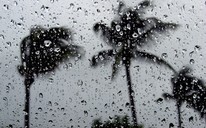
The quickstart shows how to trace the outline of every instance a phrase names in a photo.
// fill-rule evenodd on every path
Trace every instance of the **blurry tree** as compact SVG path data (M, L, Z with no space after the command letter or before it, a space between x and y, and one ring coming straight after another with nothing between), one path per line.
M136 126L132 125L129 123L129 119L128 116L122 116L124 117L119 116L115 116L112 121L110 121L102 122L100 119L96 119L94 120L91 128L143 128L143 127L142 125Z
M29 128L30 103L30 88L33 82L34 82L35 76L37 76L40 74L44 74L51 71L54 71L57 66L62 62L70 57L80 57L79 51L80 47L69 43L70 40L71 42L71 33L68 28L60 27L56 27L48 29L46 29L40 26L36 26L31 29L30 34L29 36L25 37L22 41L20 46L21 54L21 59L22 63L18 68L20 74L25 77L24 83L25 87L25 110L24 108L25 114L25 127Z
M111 28L102 22L96 23L93 28L95 32L99 32L101 29L101 34L106 43L112 46L112 49L101 51L96 55L92 57L91 64L92 66L96 66L100 63L105 62L113 58L112 73L112 79L115 77L121 64L125 66L129 98L132 115L132 120L137 127L137 120L135 104L134 97L135 95L132 86L130 72L130 65L132 59L144 59L152 61L159 64L163 64L167 66L173 70L171 66L162 59L150 53L144 52L143 50L139 50L143 45L151 41L154 41L155 34L159 33L164 32L168 29L175 29L178 25L174 23L167 23L160 20L154 17L147 18L143 18L141 14L143 14L145 8L150 5L150 1L143 1L137 6L133 8L124 8L124 3L120 2L118 10L119 19L111 21Z
M180 71L175 73L175 76L172 77L171 80L173 87L173 94L164 93L163 96L164 97L168 99L171 99L176 100L176 103L178 115L178 127L180 128L182 127L181 122L182 124L181 117L181 109L180 109L183 102L187 102L188 105L192 107L197 111L199 112L202 118L205 117L206 111L206 88L203 83L203 81L195 77L188 74L189 73L191 72L191 69L187 67L183 67Z

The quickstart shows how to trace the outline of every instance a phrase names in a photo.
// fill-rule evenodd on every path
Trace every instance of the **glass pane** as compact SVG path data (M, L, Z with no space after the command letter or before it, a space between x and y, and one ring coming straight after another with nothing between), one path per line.
M206 41L206 3L202 0L194 0L186 1L182 0L164 1L138 1L132 0L118 1L106 0L102 1L94 0L34 0L30 1L12 0L3 0L0 4L0 59L1 86L0 95L0 127L24 127L27 123L31 128L35 127L40 128L63 128L92 127L97 119L101 125L95 127L102 127L110 124L110 127L114 127L115 121L123 127L133 126L137 123L145 128L153 127L156 128L169 128L181 126L187 128L205 128L206 85L204 81L205 77L205 57L206 53L204 49ZM29 124L26 120L30 119Z

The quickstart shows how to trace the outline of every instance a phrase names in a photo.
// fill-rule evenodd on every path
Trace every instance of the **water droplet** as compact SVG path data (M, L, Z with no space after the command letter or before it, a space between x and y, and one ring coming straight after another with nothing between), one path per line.
M125 103L125 107L128 108L130 107L130 105L127 101L127 103Z
M165 118L160 121L162 122L166 122L166 119Z
M171 122L169 125L169 128L173 128L174 126L173 122L172 124Z
M56 106L60 105L56 102L53 104Z
M3 101L4 101L6 106L8 106L8 101L7 97L3 97Z
M79 7L78 6L77 11L81 11L82 9L83 8Z
M5 38L3 34L0 34L0 38L2 39L6 39Z
M74 4L72 3L70 3L70 7L68 9L75 7L74 6Z
M49 7L44 5L42 5L41 8L42 11L48 11L49 9Z
M144 31L142 30L144 29L139 28L138 27L137 31L140 36Z
M119 33L122 37L124 33L123 32L123 31L120 31Z
M120 31L121 27L120 25L116 25L116 27L115 27L117 31Z
M169 56L168 55L167 53L162 53L162 58L165 59Z
M41 93L39 93L39 98L43 98L43 94Z
M195 45L194 50L197 52L201 50L201 47L199 45Z
M100 13L100 11L101 10L97 9L97 12Z
M163 99L161 98L157 99L156 101L158 104L162 104L163 103Z
M50 100L48 103L48 106L52 106L52 102Z
M127 29L131 30L129 29L131 29L131 25L129 24L127 24Z
M35 54L38 55L40 54L40 51L36 51Z
M9 5L5 4L3 5L5 10L9 10Z
M87 116L88 116L88 113L85 109L84 111L84 115Z
M24 115L28 115L28 114L24 109L23 112Z
M53 120L50 120L47 122L52 123L53 123Z
M62 50L59 48L55 48L54 51L56 52L60 52Z
M193 51L189 53L189 55L191 58L194 53L194 51Z
M192 115L189 119L189 122L193 122L194 119Z
M133 38L137 38L138 36L138 35L135 31L132 35Z
M117 46L122 46L122 42L118 42Z
M14 59L17 60L18 60L18 56L15 56Z
M78 86L82 86L83 85L83 81L82 80L78 80L77 84Z
M45 40L44 43L45 46L48 47L49 47L52 42L49 40Z
M61 108L61 111L64 111L65 109L66 108Z
M42 111L42 108L40 107L37 109L40 111Z
M195 63L194 59L190 59L190 64L194 64Z
M72 68L72 63L68 63L69 68Z
M196 93L195 95L194 93L193 98L196 99L197 97Z
M18 4L18 2L16 1L14 1L14 5L17 6Z
M69 65L68 67L68 64L67 64L63 65L64 70L65 69L68 69Z
M6 93L9 93L10 87L11 86L6 86Z
M11 42L9 41L5 43L9 46L11 46Z

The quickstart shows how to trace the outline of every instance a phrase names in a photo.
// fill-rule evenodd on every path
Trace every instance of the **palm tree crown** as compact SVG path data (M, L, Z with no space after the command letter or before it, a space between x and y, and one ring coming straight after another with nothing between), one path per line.
M169 23L163 22L160 20L154 17L147 18L143 18L140 14L141 14L141 10L150 5L148 1L142 1L137 7L131 8L126 8L122 13L121 11L125 4L121 3L120 2L119 9L119 16L120 18L111 22L111 27L109 27L105 24L101 22L95 24L94 27L94 31L98 33L101 29L102 36L107 43L113 47L113 49L102 51L97 55L92 58L92 66L94 66L98 65L98 63L108 59L115 58L113 65L113 73L112 78L116 73L117 68L120 63L130 65L131 59L134 58L148 58L148 60L156 61L160 61L162 62L158 64L167 64L165 63L161 63L164 61L158 57L152 54L141 51L138 50L138 47L142 47L144 44L148 43L150 39L153 39L155 32L162 32L167 30L168 29L173 29L177 28L178 25L174 23ZM171 66L167 65L168 66L173 70Z
M21 52L22 64L23 65L19 66L19 71L21 75L28 75L33 76L34 74L39 75L37 74L45 73L51 71L53 71L58 65L61 62L69 57L76 56L78 55L78 51L80 47L76 46L72 44L67 44L67 42L71 40L71 34L67 28L61 27L56 27L48 29L43 28L39 26L35 26L37 27L32 28L30 32L30 35L24 38L21 44Z

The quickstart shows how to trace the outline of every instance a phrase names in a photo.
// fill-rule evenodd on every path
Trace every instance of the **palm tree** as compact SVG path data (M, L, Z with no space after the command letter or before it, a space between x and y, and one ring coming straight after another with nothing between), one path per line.
M101 120L102 119L95 119L92 124L91 128L143 128L143 127L142 125L136 126L130 124L129 121L129 120L128 116L121 116L123 117L119 116L115 116L112 121L107 121L103 123Z
M54 71L57 66L62 62L70 57L78 56L80 47L72 44L67 44L71 39L71 33L68 28L62 27L56 27L48 29L46 29L40 26L36 26L31 29L30 34L29 36L25 37L22 41L20 46L21 54L21 59L22 63L18 68L20 74L25 77L24 83L25 87L25 108L24 110L26 114L25 115L25 127L29 128L29 124L30 104L30 88L35 79L35 75L37 76L40 74L44 74L51 71Z
M202 118L205 116L206 112L206 88L204 85L202 80L187 74L191 72L191 69L188 67L183 67L180 71L175 73L175 75L171 80L173 87L173 94L165 93L163 95L164 98L168 98L171 99L176 100L177 111L178 115L178 127L181 128L182 121L181 120L181 106L183 102L186 102L196 110L199 112Z
M93 66L97 66L98 64L108 60L114 58L112 69L112 80L116 76L120 64L124 65L125 67L127 82L131 111L132 115L132 119L135 125L137 125L137 120L135 104L134 97L135 95L132 86L130 72L130 65L132 59L145 59L153 61L159 64L163 64L167 66L173 70L173 68L166 62L162 59L158 57L153 54L138 50L138 47L141 47L145 44L149 42L149 40L153 39L154 34L158 32L163 32L168 29L175 29L179 25L172 23L167 23L160 20L154 17L146 18L142 18L140 15L144 8L148 7L151 3L148 1L142 1L137 7L133 8L127 8L123 10L124 5L121 1L118 10L119 16L119 20L113 20L111 23L111 28L102 22L96 23L93 28L95 32L99 32L101 29L101 34L103 38L107 43L113 47L112 49L101 51L96 55L92 57L91 64Z

